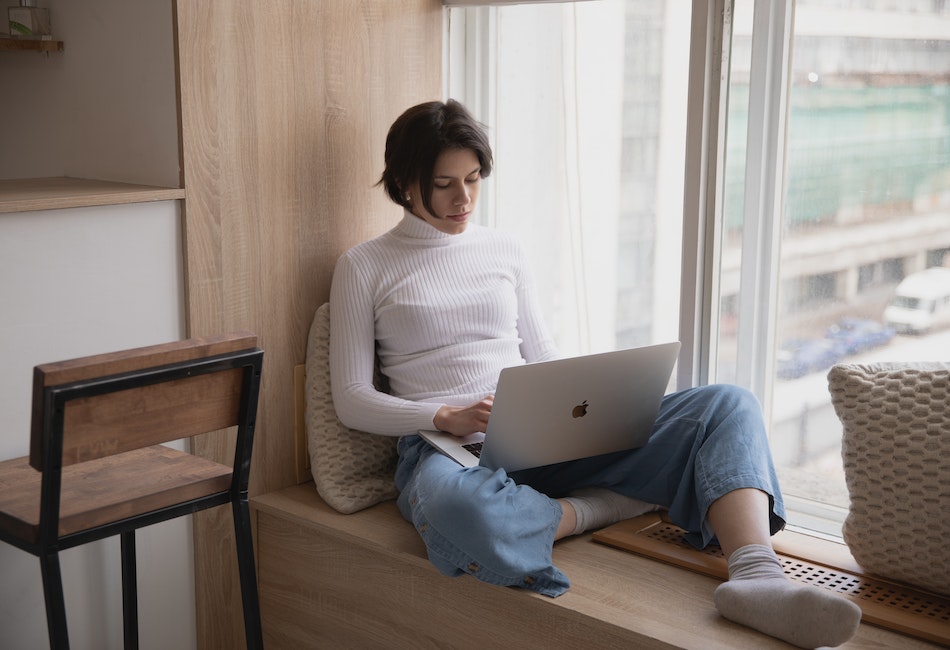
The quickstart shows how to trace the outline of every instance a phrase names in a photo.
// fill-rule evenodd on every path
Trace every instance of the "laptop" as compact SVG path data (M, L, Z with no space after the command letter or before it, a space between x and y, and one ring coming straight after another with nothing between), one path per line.
M661 344L511 367L501 370L486 431L460 438L444 432L423 430L418 433L439 451L465 467L482 466L492 469L503 468L509 472L641 447L650 436L680 348L679 341Z

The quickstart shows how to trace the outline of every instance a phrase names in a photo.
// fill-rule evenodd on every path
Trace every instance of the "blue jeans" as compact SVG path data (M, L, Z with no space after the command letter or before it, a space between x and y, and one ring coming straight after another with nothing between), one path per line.
M552 546L562 510L556 499L582 487L600 486L666 508L673 523L686 530L688 541L700 548L716 540L705 516L711 503L727 493L740 488L758 488L771 496L770 528L773 534L784 526L784 508L767 441L760 405L751 393L733 385L711 385L669 394L663 399L652 437L642 448L510 473L479 467L465 469L433 449L417 435L400 439L396 483L400 491L398 505L404 517L413 523L425 543L430 561L445 575L455 576L467 573L491 584L522 587L553 597L564 593L570 586L569 578L552 564Z

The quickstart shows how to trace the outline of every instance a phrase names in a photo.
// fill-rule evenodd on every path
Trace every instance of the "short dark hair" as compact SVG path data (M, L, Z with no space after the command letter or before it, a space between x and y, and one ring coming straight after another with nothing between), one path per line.
M492 169L492 154L485 127L475 119L461 103L450 99L445 102L435 101L419 104L404 111L391 126L386 141L384 158L385 168L378 184L382 184L391 200L407 209L411 206L406 198L406 188L415 182L419 182L422 203L428 212L432 212L431 203L434 169L437 158L443 151L451 149L467 149L474 152L479 161L481 178L489 177Z

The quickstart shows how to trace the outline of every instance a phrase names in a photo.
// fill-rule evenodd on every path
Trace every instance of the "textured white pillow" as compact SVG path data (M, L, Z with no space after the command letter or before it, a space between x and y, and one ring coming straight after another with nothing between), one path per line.
M396 450L396 438L371 434L347 428L337 417L333 404L330 386L329 353L329 304L325 303L316 311L309 333L306 363L306 422L311 468L317 491L326 503L346 515L398 496L393 479L397 457Z
M842 533L856 561L865 569L873 573L950 595L950 470L950 363L881 363L872 365L838 364L828 374L832 402L843 427L842 453L851 506Z

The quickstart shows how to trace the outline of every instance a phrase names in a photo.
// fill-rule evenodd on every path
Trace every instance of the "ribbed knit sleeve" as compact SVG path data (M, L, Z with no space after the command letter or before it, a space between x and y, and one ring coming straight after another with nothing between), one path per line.
M441 404L415 402L377 391L373 383L375 362L374 309L371 292L366 286L366 281L350 257L344 255L339 259L334 272L330 303L330 337L331 387L336 412L341 421L351 428L383 435L406 436L422 428L433 429L433 418Z
M432 426L435 413L443 404L466 405L493 393L501 368L558 356L542 322L523 248L505 234L471 224L462 234L447 235L408 213L394 230L345 252L337 262L332 283L330 305L331 328L330 337L331 384L335 410L343 422L352 428L384 435L407 435ZM390 394L381 393L372 386L375 357L390 385Z

